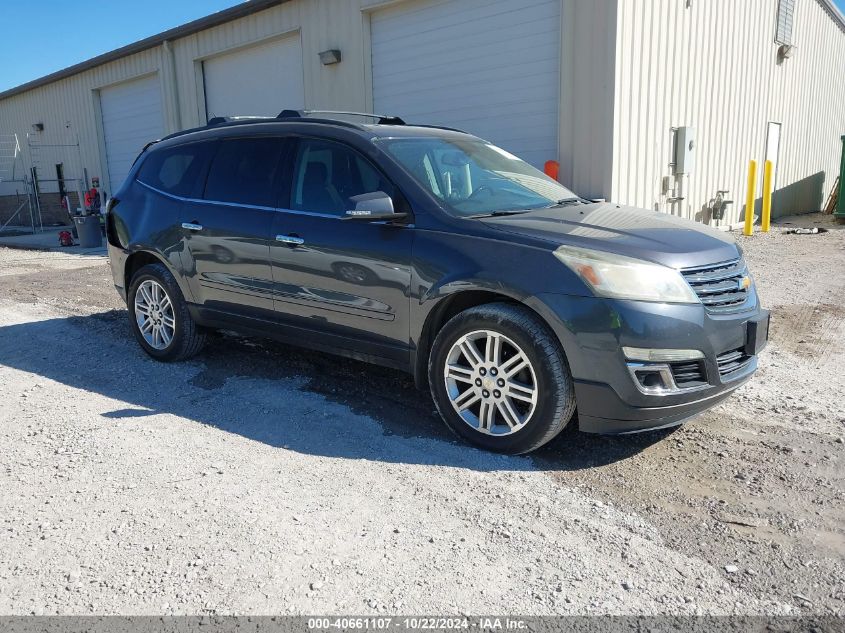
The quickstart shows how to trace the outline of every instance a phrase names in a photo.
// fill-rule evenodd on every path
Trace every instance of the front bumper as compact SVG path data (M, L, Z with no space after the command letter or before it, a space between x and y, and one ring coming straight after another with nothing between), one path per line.
M757 367L756 352L762 348L763 342L744 357L744 363L728 366L723 359L733 350L748 350L749 323L768 319L768 312L760 308L755 291L751 293L741 312L713 314L700 305L665 304L549 294L535 296L530 303L552 325L566 353L575 385L579 426L582 431L596 433L631 433L677 425L718 403L751 378ZM622 347L666 349L692 349L702 351L701 368L703 382L697 388L655 395L643 392L634 381Z

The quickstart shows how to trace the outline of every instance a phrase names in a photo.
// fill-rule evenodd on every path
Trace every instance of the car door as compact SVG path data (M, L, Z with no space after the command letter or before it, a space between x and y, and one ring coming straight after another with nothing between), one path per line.
M407 205L399 192L377 167L352 147L335 141L315 138L299 138L292 147L288 204L276 213L272 231L275 238L270 246L276 308L280 322L321 335L324 344L404 363L409 356L409 295L413 226L406 224L371 223L343 220L346 211L355 207L349 197L375 191L389 193L399 209Z
M267 136L224 139L219 141L209 169L202 198L185 205L181 228L185 234L187 267L192 272L189 277L194 297L212 317L243 316L274 321L273 280L269 256L271 229L276 210L285 144L282 138Z

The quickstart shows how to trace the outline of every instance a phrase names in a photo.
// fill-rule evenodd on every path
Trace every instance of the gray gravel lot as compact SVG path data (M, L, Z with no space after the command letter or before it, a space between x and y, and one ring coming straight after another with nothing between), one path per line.
M456 443L436 416L430 398L397 372L267 342L222 335L191 363L165 365L146 358L131 336L104 259L0 248L0 614L315 613L518 613L522 614L791 613L845 613L845 512L842 463L845 433L845 230L813 236L783 235L777 226L772 234L739 239L757 279L764 304L774 310L773 336L757 377L725 403L677 430L615 438L588 436L568 428L551 446L529 458L490 455Z

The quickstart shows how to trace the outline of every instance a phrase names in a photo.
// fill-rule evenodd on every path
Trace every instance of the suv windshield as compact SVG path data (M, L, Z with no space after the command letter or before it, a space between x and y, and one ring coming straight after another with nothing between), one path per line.
M382 144L390 154L402 164L419 183L441 201L444 207L456 215L462 216L487 215L495 213L549 207L568 200L579 200L578 196L524 161L502 149L479 139L429 137L425 138L407 138L377 139L377 143Z

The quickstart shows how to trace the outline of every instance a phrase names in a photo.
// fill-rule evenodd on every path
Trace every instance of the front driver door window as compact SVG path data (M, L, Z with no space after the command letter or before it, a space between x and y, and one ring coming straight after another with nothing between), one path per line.
M395 198L395 188L370 162L357 152L346 146L333 142L308 139L300 143L295 164L291 201L291 209L338 216L344 216L347 210L354 208L354 203L349 199L360 194L382 191Z
M407 226L345 221L340 218L356 205L349 199L360 194L382 191L393 197L396 210L408 210L404 199L392 184L372 163L354 148L333 141L306 138L299 140L291 173L289 208L278 211L273 232L277 239L270 249L276 293L276 310L281 321L338 336L333 345L367 352L377 356L405 360L408 354L409 327L408 322L411 248L413 229Z

